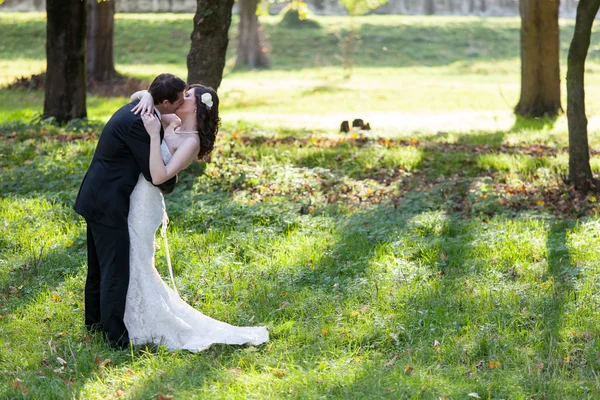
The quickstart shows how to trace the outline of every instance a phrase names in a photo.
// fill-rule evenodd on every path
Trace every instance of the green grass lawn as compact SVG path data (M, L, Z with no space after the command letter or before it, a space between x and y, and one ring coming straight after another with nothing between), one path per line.
M90 120L59 127L30 120L40 113L44 93L1 89L0 103L0 398L151 399L161 392L179 399L283 398L496 399L597 399L600 395L597 373L600 367L599 259L600 223L596 196L574 194L560 181L568 166L566 120L521 121L509 116L518 95L518 19L395 17L372 16L358 19L363 42L352 79L346 81L335 57L338 42L333 33L348 21L339 17L319 17L320 30L296 31L279 27L275 18L265 18L274 68L268 71L233 71L229 65L221 92L224 125L210 163L196 163L180 175L181 183L165 200L171 221L168 234L177 286L184 300L208 315L236 325L267 325L272 341L260 347L216 346L202 353L168 352L161 348L136 348L126 352L109 350L99 337L87 335L83 327L83 289L86 266L85 225L71 209L81 180L90 161L102 122L126 100L89 97ZM146 79L166 69L184 76L191 15L117 15L115 54L119 71ZM42 14L0 14L0 81L7 83L19 75L43 70L44 23ZM376 130L337 134L340 117L369 114ZM598 105L597 49L591 49L588 78L588 111L592 117ZM600 173L600 134L594 128L590 133L593 172ZM167 270L163 242L157 241L157 268L164 277ZM562 21L563 51L567 49L573 21ZM390 123L386 118L411 118L422 124ZM160 33L171 41L154 45L149 37Z

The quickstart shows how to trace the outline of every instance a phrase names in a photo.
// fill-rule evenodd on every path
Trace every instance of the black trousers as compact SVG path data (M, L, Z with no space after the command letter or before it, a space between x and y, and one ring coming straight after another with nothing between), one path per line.
M127 228L123 230L106 226L90 220L86 220L87 224L88 270L85 289L85 323L88 329L101 328L104 332L106 340L110 346L124 348L129 345L128 333L124 323L125 306L129 280L129 233Z

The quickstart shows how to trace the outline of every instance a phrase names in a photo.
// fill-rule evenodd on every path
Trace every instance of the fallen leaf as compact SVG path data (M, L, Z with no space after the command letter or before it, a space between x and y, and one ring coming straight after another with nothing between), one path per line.
M390 361L386 362L384 365L385 367L389 367L393 366L398 357L398 354L395 354Z
M472 392L473 393L469 393L468 396L471 397L479 399L481 398L478 393Z
M285 376L286 374L285 370L281 369L278 369L277 371L276 369L274 373L276 377L281 378Z
M166 395L161 392L159 392L157 398L157 400L171 400L175 397L171 395Z
M433 346L436 347L440 347L441 345L441 344L438 340L434 340Z
M62 365L66 365L67 363L63 358L59 357L57 357L57 361Z
M411 375L414 369L410 366L406 366L404 369L404 374L407 375Z
M129 369L128 369L124 372L126 372L126 374L131 376L135 375L135 372Z
M321 330L321 335L326 336L330 335L329 334L329 330L326 328L325 328Z
M101 358L97 358L96 360L98 363L99 368L103 368L112 361L110 360L112 359L108 358L103 360Z
M24 393L27 393L29 390L23 383L20 379L15 379L17 380L13 381L13 388L16 390L20 390Z
M540 362L537 366L536 364L536 368L539 369L537 370L541 372L542 371L544 367L544 363L542 362Z
M121 397L125 395L125 391L124 391L120 389L119 388L116 392L117 397Z
M489 364L489 368L492 369L500 366L501 364L500 362L496 361L490 361Z

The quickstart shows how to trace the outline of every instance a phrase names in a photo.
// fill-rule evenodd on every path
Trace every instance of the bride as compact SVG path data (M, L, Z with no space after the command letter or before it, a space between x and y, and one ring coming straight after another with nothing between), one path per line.
M206 316L183 301L162 279L155 268L154 259L154 249L155 231L167 220L162 192L155 186L170 179L193 162L209 154L213 148L220 121L218 114L219 98L211 88L200 85L190 85L184 96L183 103L174 114L162 115L159 121L152 111L154 102L151 95L145 90L132 94L132 101L140 98L140 102L132 111L141 112L144 125L150 137L150 168L152 183L148 182L141 174L131 195L128 222L130 238L130 275L124 319L131 342L135 345L152 343L166 346L170 350L183 349L195 352L203 350L215 343L257 345L268 341L268 331L263 327L236 327ZM160 133L161 123L164 130L164 139L161 145Z

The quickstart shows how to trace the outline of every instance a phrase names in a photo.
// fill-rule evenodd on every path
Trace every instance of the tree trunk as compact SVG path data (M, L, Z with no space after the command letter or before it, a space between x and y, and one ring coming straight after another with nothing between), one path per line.
M99 81L106 81L117 75L114 65L113 48L115 0L107 0L99 2L98 0L87 0L88 25L87 28L87 77Z
M426 15L434 15L435 13L435 5L434 0L426 0L425 3L424 8L425 6L425 10L424 10Z
M259 23L257 13L258 4L260 0L240 0L239 42L236 64L238 66L247 66L251 68L265 68L270 66L269 60L267 56L267 50L264 44L262 28Z
M191 37L191 47L187 57L188 75L187 79L188 83L199 83L217 90L222 80L225 65L227 48L229 40L228 33L231 24L232 8L235 0L221 0L217 1L203 0L197 0L197 9L194 19L194 27Z
M575 28L573 37L570 47L568 57L567 86L567 111L569 135L569 180L579 190L588 190L593 180L589 160L589 150L587 132L587 120L585 110L585 101L584 82L585 60L589 49L592 26L600 5L600 0L580 0L577 9Z
M559 37L559 26L558 22L559 0L520 0L521 28L521 92L519 102L515 108L515 113L527 117L556 116L562 109L560 95Z
M47 16L47 32L46 49L47 65L45 83L44 118L53 117L61 123L73 119L86 117L86 95L85 54L86 20L86 3L81 1L47 0L46 4Z

